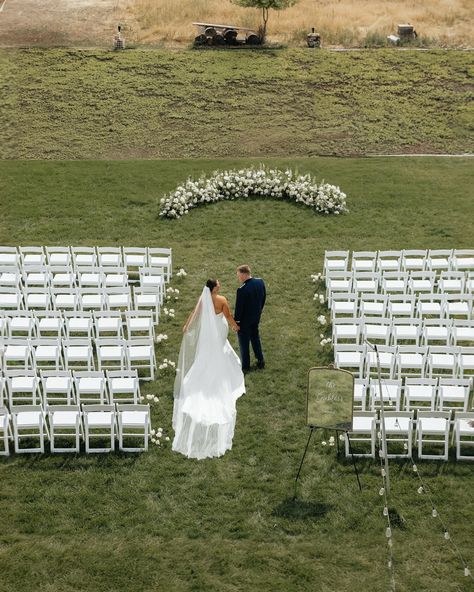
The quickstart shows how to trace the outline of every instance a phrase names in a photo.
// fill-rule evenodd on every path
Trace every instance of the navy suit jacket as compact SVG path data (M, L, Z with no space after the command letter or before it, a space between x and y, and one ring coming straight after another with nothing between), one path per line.
M251 277L242 284L237 290L237 294L234 317L237 323L243 328L249 327L259 323L262 311L264 307L266 298L266 288L263 280L259 278L255 278Z

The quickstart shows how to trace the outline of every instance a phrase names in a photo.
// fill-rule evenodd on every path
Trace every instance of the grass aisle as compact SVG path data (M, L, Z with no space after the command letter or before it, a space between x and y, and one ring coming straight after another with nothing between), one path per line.
M325 219L291 203L257 200L223 203L197 209L178 222L157 219L157 198L188 176L226 166L242 166L255 161L0 162L0 244L107 244L172 246L176 270L184 266L189 276L172 284L181 291L176 320L163 322L158 331L168 333L169 341L157 346L158 359L177 358L181 327L209 274L218 276L233 305L236 286L235 265L247 261L268 283L268 303L261 326L268 368L248 374L248 392L239 402L234 448L221 459L196 462L172 453L169 444L143 455L13 456L0 462L1 592L20 592L35 589L41 592L196 591L216 592L259 591L386 591L389 585L379 472L374 462L359 462L363 491L359 494L350 463L335 458L334 451L315 443L304 469L300 504L290 503L293 480L306 439L304 419L306 369L330 358L320 350L310 274L322 270L324 249L363 249L472 247L473 226L472 159L270 160L269 165L296 167L340 186L348 195L349 215ZM402 518L393 535L398 591L459 592L470 588L433 518L426 500L416 492L418 485L407 463L392 462L393 505ZM421 467L454 538L467 557L472 557L472 541L474 473L471 464L424 462ZM161 396L153 408L153 424L171 435L172 376L163 376L143 391Z

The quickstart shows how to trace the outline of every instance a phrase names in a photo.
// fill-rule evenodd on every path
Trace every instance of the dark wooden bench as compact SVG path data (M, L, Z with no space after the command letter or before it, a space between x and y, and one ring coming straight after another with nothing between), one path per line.
M260 37L251 29L243 27L238 27L231 25L227 25L208 23L202 23L194 22L193 24L198 28L199 32L194 41L195 45L239 45L244 44L253 45L259 45L261 42Z

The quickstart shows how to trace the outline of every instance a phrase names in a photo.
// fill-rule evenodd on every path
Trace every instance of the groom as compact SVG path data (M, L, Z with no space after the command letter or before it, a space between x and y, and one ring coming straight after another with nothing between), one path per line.
M259 324L261 315L266 299L266 290L265 285L262 279L252 277L249 265L240 265L237 269L237 276L242 285L238 288L237 293L234 318L239 326L238 337L243 372L250 370L250 357L249 344L251 343L257 362L257 367L262 370L265 366L265 363L260 340L259 331Z

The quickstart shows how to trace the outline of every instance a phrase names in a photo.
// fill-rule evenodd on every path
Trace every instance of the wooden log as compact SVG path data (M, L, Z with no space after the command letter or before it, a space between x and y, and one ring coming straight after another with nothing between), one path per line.
M235 44L236 42L237 37L238 33L235 29L226 29L223 34L226 43L229 44Z
M206 27L204 31L205 35L208 37L214 37L216 34L216 29L213 27Z
M195 36L194 43L195 45L199 46L203 45L207 43L207 39L206 35L202 34Z
M216 33L216 34L213 38L213 45L221 45L225 44L225 40L223 35L220 33Z
M247 34L246 39L246 44L251 45L260 45L261 41L260 37L256 34L252 32L251 32Z

